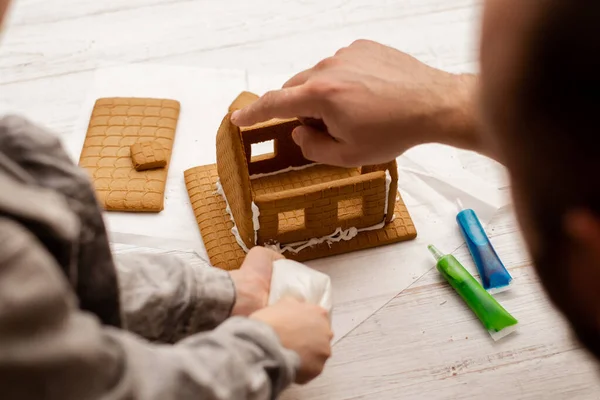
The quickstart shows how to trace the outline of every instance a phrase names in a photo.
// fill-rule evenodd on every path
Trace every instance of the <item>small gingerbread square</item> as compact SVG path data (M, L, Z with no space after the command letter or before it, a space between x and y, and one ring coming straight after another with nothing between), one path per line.
M165 167L167 163L167 155L165 150L159 142L155 141L144 141L146 142L136 143L131 146L130 152L134 167L137 171L141 171Z

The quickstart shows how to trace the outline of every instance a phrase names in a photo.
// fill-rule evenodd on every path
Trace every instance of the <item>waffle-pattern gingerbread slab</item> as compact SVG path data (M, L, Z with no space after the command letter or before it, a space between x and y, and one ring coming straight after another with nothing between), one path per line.
M224 199L215 189L218 177L216 164L192 168L185 172L185 180L192 207L206 248L212 264L217 267L228 270L238 269L246 256L231 231L233 224L227 211ZM360 250L413 239L417 234L412 220L399 194L395 204L393 220L381 229L361 232L351 240L331 243L325 243L305 248L297 253L287 252L282 253L287 258L299 261L303 261ZM348 170L327 166L315 166L303 170L286 173L258 180L252 180L253 188L261 193L268 190L276 179L284 189L298 187L299 182L322 180L327 182L341 175L358 176L358 170ZM342 214L347 213L354 215L352 209L360 204L348 203ZM318 179L315 174L322 175Z
M167 156L165 151L159 141L148 141L133 144L130 148L131 157L136 171L142 171L150 169L161 168L165 167L167 163Z
M106 210L113 211L146 212L160 212L164 206L164 197L167 175L181 106L176 100L141 98L103 98L96 101L92 114L80 159L79 165L87 170L92 179L99 201ZM136 172L131 156L130 149L134 143L158 142L165 151L166 164L164 168Z

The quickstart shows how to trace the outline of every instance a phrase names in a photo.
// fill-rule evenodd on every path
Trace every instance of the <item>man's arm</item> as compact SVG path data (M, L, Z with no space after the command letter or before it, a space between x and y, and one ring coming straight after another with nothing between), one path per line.
M268 399L273 398L293 380L298 364L298 355L283 348L273 330L266 324L251 319L234 318L224 323L212 332L192 335L173 346L152 344L128 332L102 326L92 314L79 311L76 306L76 299L54 260L23 227L7 219L0 219L0 390L3 399L59 399L63 400L98 399Z
M498 159L497 145L487 139L478 120L477 100L478 80L476 76L451 74L428 66L407 54L374 42L361 40L339 51L333 56L322 61L314 67L298 74L289 80L282 89L270 92L249 106L232 114L232 121L239 126L246 126L274 118L309 118L323 121L326 131L314 128L314 124L299 126L293 133L294 140L301 147L306 158L319 162L343 166L354 166L385 163L412 147L421 144L436 142L476 151Z

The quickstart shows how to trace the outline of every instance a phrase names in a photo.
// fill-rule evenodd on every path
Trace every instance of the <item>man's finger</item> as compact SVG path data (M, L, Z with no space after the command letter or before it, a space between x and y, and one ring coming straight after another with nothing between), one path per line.
M302 125L294 129L292 136L296 144L301 147L304 157L310 160L321 163L332 165L340 165L341 162L340 157L344 149L344 145L325 132L320 131L306 125Z
M292 87L299 86L307 82L307 81L313 73L313 69L308 69L297 74L287 81L283 86L283 88L288 88Z
M249 126L275 118L293 118L301 116L304 117L320 118L316 105L318 102L307 88L303 85L269 92L247 107L241 110L234 112L231 118L232 122L238 126Z

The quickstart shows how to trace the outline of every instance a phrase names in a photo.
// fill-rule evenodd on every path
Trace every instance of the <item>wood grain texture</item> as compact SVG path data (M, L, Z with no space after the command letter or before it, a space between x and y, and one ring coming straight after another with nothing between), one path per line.
M0 113L19 112L50 128L68 140L77 121L94 68L133 62L149 62L204 67L247 69L249 82L259 82L255 91L271 89L275 75L285 79L359 38L374 39L401 49L434 66L451 71L476 72L480 3L474 0L288 0L227 1L201 0L17 0L0 47ZM374 284L379 269L373 265L373 282L364 282L360 301L343 301L334 312L334 317L350 321L358 315L372 316L335 345L334 355L324 375L308 386L294 388L282 396L286 399L514 399L600 399L597 366L571 338L567 326L546 299L531 266L511 210L503 210L487 228L497 250L515 278L515 289L499 296L500 301L521 320L519 334L494 344L472 315L433 269L423 276L413 276L414 285L400 294ZM496 163L470 153L461 153L460 160L464 168L491 182L505 185L505 173ZM358 279L340 268L330 272L342 283ZM467 268L474 269L464 245L455 253ZM399 265L410 260L399 251L389 253ZM344 287L337 287L340 298L356 298ZM135 246L122 245L119 250L135 250ZM395 295L382 309L377 305ZM352 257L360 263L361 253Z
M433 268L342 340L334 347L333 356L325 373L306 387L292 389L285 395L284 399L428 399L505 399L510 398L597 399L600 393L599 368L572 338L564 321L555 311L543 292L516 231L511 213L505 211L491 230L493 242L514 278L514 289L496 296L506 309L521 321L518 332L498 342L494 342L474 315ZM466 247L462 246L454 254L476 277L476 271Z

